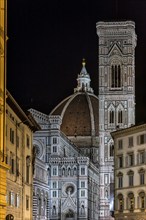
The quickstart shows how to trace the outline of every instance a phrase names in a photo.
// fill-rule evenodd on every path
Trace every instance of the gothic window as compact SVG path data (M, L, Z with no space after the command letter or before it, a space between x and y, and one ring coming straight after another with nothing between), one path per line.
M52 171L52 175L55 176L57 176L57 167L53 167Z
M85 168L83 167L81 167L81 175L85 175Z
M109 115L109 123L112 124L114 123L114 117L115 119L114 112L113 110L110 110Z
M81 181L81 188L85 188L85 181Z
M114 155L114 145L112 144L110 144L110 157L113 157Z
M54 205L53 204L52 215L56 215L56 206Z
M53 144L57 144L57 137L53 137Z
M62 174L64 177L65 173L65 168L63 168L62 170Z
M85 197L85 190L81 190L81 197Z
M53 197L57 197L57 191L53 191L52 194Z
M124 195L120 194L118 196L118 207L119 205L118 209L121 213L122 212L124 208L124 201L123 196Z
M77 173L77 170L75 166L74 168L74 175L78 174Z
M53 153L56 153L57 151L57 146L53 146Z
M69 167L68 169L68 175L72 174L71 173L71 169Z
M53 185L53 189L57 188L57 182L55 182L57 181L53 182L52 187Z
M119 110L118 113L118 123L123 123L123 114L122 110Z
M41 199L39 195L38 196L38 214L41 215Z
M106 188L105 193L105 197L108 198L108 190Z
M85 214L85 209L83 204L81 207L81 215Z
M119 65L112 65L111 70L111 88L121 88L122 84L121 73L121 66Z

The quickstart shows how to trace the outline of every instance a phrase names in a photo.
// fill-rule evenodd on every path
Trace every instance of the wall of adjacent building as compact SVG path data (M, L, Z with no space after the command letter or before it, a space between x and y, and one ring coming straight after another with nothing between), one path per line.
M30 128L24 123L12 109L9 105L7 105L6 116L6 163L10 166L10 170L7 174L7 206L6 213L7 215L11 214L17 220L28 220L32 219L32 158L32 132Z
M115 207L115 214L116 220L120 220L121 218L134 219L134 220L139 218L146 219L145 214L146 216L146 192L145 188L146 184L146 124L137 126L133 126L130 128L121 130L121 131L114 132L115 150L115 202L116 200Z

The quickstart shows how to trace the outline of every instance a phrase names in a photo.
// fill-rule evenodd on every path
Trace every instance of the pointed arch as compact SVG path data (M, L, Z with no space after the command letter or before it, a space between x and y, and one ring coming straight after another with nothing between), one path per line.
M121 72L122 67L121 60L120 62L120 57L118 56L119 57L114 57L111 61L111 69L110 73L111 71L110 78L110 88L113 89L121 89L122 85L122 70Z
M111 125L115 123L115 109L113 105L111 104L108 109L108 123Z
M120 125L118 124L123 124L124 122L124 106L123 108L122 104L119 104L117 108L117 124Z

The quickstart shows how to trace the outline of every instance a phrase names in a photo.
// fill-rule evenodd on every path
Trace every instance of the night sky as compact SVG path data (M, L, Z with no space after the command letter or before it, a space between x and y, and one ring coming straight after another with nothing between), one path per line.
M101 21L126 20L134 20L136 24L137 41L136 54L136 123L146 122L146 71L146 0L77 0L26 0L8 0L8 28L7 71L7 87L20 106L25 110L29 108L34 108L45 113L49 114L52 109L61 101L72 93L77 84L76 79L82 68L82 59L86 58L86 67L91 79L91 85L96 95L98 95L98 38L96 34L96 22Z

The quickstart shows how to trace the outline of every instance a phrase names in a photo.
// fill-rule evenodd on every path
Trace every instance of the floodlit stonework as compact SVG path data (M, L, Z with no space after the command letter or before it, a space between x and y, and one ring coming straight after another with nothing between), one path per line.
M77 85L72 95L66 98L55 107L48 116L34 109L29 109L34 118L41 127L41 130L36 132L34 136L34 147L36 154L34 181L34 188L33 219L79 219L108 220L113 218L114 208L114 144L110 133L118 129L130 127L135 121L135 49L136 43L135 24L131 21L123 22L98 22L96 27L99 38L99 97L95 96L93 90L90 85L90 77L86 69L85 62L83 59L81 71L77 79Z
M114 199L113 195L114 191L114 150L113 141L111 137L110 133L118 128L126 128L130 126L135 123L135 48L136 44L135 23L131 21L120 22L114 21L116 22L98 22L96 26L99 39L99 97L99 131L100 147L99 152L100 174L100 219L109 219L110 212L114 212Z

